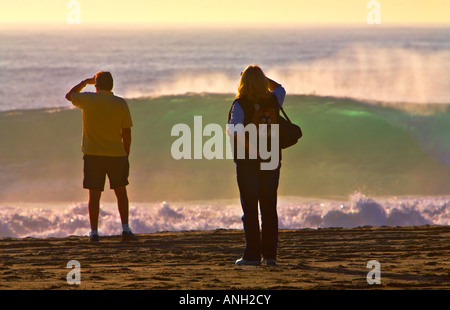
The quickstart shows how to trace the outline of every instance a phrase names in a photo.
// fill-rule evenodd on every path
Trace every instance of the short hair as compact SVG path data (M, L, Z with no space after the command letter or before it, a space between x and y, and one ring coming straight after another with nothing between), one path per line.
M110 72L98 71L95 76L96 78L96 85L99 89L104 90L111 91L113 88L113 80L112 76Z

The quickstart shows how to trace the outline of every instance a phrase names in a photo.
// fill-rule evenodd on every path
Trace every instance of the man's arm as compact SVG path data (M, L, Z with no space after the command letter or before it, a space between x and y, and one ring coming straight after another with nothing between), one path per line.
M81 91L86 85L91 84L95 84L95 77L91 78L89 78L84 80L78 84L73 87L66 95L65 97L68 101L72 101L71 98L72 93L80 93Z
M122 128L121 137L122 135L122 141L127 155L130 155L131 141L131 128Z

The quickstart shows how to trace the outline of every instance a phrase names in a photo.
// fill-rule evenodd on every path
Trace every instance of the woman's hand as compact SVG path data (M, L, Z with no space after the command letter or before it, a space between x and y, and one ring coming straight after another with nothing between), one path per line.
M280 86L281 86L280 84L276 82L269 78L267 78L269 82L269 90L272 91L274 90Z

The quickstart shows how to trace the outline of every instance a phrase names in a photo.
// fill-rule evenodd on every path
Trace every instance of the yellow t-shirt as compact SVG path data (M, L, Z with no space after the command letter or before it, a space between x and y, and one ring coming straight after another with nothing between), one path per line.
M71 94L72 104L82 109L83 121L83 127L82 150L85 155L114 156L114 157L127 156L122 140L121 133L122 128L128 128L132 127L132 121L130 112L127 103L124 99L114 95L111 91L100 90L97 94L90 92L78 93Z

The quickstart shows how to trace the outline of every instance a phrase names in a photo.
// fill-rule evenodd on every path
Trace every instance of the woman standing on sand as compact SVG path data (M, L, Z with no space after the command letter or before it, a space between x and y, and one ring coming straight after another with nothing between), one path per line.
M271 265L275 265L276 261L278 238L277 195L281 163L281 150L278 163L273 170L261 170L262 159L258 156L254 159L246 158L240 159L235 155L234 159L236 164L237 180L240 193L240 199L244 215L242 217L245 235L245 249L242 257L235 262L240 265L258 265L262 262ZM257 126L262 123L270 124L273 114L279 115L279 108L283 103L286 92L281 85L266 77L261 68L256 65L250 65L242 73L237 95L230 112L229 123L235 126L239 124L246 126L253 123ZM240 131L236 129L228 134L235 135L235 141L243 140L248 151L249 145L248 139L239 137ZM260 231L258 213L258 202L261 211L262 233L260 237ZM261 261L261 254L264 259Z

